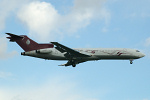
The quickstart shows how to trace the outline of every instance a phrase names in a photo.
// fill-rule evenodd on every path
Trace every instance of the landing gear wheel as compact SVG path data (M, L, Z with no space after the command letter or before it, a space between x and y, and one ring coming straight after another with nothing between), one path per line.
M72 67L76 67L76 64L72 64Z
M76 67L76 65L75 60L71 60L70 62L72 65L72 67Z
M130 60L130 64L133 64L133 60Z

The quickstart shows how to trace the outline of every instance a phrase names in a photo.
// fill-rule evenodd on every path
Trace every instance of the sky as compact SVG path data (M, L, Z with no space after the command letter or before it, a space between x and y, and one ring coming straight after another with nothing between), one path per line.
M0 100L72 100L150 100L150 27L150 0L79 0L0 0ZM70 66L68 67L57 66L65 63L68 61L54 61L22 56L19 54L24 51L15 43L10 42L5 38L7 37L6 32L10 32L19 35L26 35L32 39L39 43L48 43L52 41L56 41L71 48L127 48L138 49L146 55L145 57L134 61L131 66L129 60L110 60L90 61L78 65L74 68Z

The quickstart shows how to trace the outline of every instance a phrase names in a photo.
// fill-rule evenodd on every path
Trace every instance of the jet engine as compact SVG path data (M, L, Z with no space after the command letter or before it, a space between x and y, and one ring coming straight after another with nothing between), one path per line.
M35 53L47 54L47 53L51 53L53 51L49 49L40 49L35 51L37 52Z

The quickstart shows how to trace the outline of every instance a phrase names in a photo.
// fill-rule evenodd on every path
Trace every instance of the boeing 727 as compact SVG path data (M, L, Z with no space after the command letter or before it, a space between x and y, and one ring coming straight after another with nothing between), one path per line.
M75 48L73 49L63 45L57 42L52 42L48 44L39 44L29 38L25 35L17 35L9 33L5 33L10 36L6 38L10 39L10 42L15 42L25 51L20 53L22 54L20 55L28 56L45 59L50 60L65 60L69 61L65 64L59 65L62 66L68 66L72 65L74 68L77 64L82 63L87 61L102 60L129 60L131 65L133 62L133 60L141 58L145 56L145 55L138 50L133 49L121 48Z

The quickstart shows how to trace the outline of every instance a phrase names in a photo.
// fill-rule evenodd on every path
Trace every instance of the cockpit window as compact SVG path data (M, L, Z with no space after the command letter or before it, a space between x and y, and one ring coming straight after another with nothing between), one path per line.
M136 52L141 52L138 50L136 50Z

